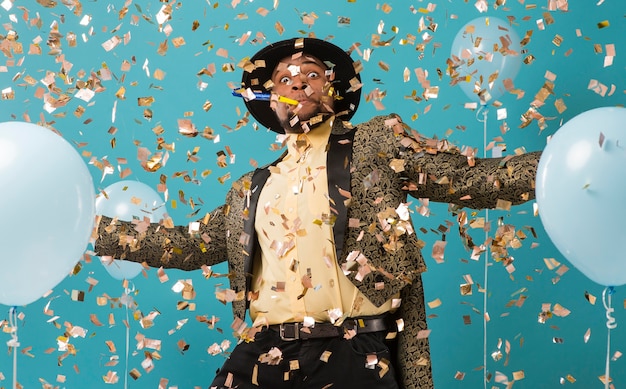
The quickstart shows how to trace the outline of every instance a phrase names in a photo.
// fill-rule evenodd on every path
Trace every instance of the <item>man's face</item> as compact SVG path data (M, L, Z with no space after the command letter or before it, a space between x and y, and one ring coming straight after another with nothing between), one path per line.
M333 113L333 102L332 91L330 87L330 80L326 73L328 69L321 60L308 54L304 54L295 58L287 57L280 61L273 73L272 78L273 85L272 93L294 101L291 103L277 101L275 107L276 115L286 132L302 132L302 123L311 119L321 113Z

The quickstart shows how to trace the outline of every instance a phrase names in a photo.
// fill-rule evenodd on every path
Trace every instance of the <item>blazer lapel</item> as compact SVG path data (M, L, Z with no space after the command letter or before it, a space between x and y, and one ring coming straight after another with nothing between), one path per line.
M246 290L249 291L251 286L251 278L254 256L257 245L255 224L256 212L259 196L270 175L269 167L277 165L286 155L286 151L275 161L261 168L256 169L253 174L251 180L251 190L248 207L247 206L248 213L247 217L244 221L243 227L243 231L249 238L244 247L244 254L243 258L244 264L244 271L246 275Z
M350 169L352 157L353 142L356 129L342 134L331 133L329 141L329 146L327 156L327 171L329 195L331 199L331 212L335 213L336 219L333 226L333 230L337 262L342 257L347 227L347 209L346 205L351 188L350 179Z
M250 291L253 260L256 246L256 241L255 218L259 195L269 176L270 172L267 166L256 169L251 180L251 190L248 209L248 214L244 221L243 229L245 234L249 237L245 245L244 252L244 271L246 275L246 290Z

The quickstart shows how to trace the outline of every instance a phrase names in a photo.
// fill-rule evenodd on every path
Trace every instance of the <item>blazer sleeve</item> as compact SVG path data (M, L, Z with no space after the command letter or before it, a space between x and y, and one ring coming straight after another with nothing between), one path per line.
M144 262L153 267L177 268L183 270L194 270L199 269L204 265L212 265L227 260L227 235L226 220L230 212L230 206L224 205L218 207L201 219L182 226L174 226L171 219L162 220L152 223L146 220L121 221L115 218L97 215L96 226L94 233L95 239L94 246L96 255L142 263ZM231 189L228 197L236 196Z
M476 209L495 208L505 209L510 206L519 204L535 198L535 180L537 167L541 152L525 152L500 158L477 158L475 149L468 147L459 148L445 140L427 138L402 123L400 117L396 115L388 120L400 145L397 159L391 162L394 169L406 177L405 188L412 197L428 199L432 201L452 203L458 206Z

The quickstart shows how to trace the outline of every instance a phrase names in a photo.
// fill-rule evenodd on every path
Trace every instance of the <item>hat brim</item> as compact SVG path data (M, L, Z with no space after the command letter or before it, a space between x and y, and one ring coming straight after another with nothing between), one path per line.
M332 64L335 75L333 85L340 98L334 101L334 112L339 113L345 112L340 118L348 121L354 114L359 104L361 92L360 88L351 88L350 81L356 79L360 84L360 77L355 69L354 62L348 53L335 45L326 41L315 38L294 38L270 44L259 51L250 59L250 63L258 65L250 72L244 70L242 78L242 88L251 88L254 92L269 93L264 85L271 77L274 70L281 60L300 52L313 56L326 63ZM285 132L267 100L253 99L245 101L246 106L251 115L262 125L275 132L280 133Z

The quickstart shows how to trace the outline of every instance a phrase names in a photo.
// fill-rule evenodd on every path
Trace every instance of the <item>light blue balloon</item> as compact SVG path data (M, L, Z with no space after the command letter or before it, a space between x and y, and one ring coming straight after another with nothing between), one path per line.
M451 50L451 55L459 59L462 63L456 70L459 78L469 77L469 82L464 80L457 84L470 99L483 105L487 104L491 100L502 96L506 91L503 81L507 79L513 80L517 75L520 69L522 61L520 38L509 23L501 19L493 17L479 17L469 22L462 27L454 38ZM490 83L489 78L496 73L498 77ZM494 51L494 45L498 46L498 51ZM507 50L502 50L505 46Z
M56 286L68 275L83 255L92 232L95 212L93 181L87 166L73 146L61 136L49 129L30 123L14 121L0 123L0 248L0 303L11 306L19 306L31 303Z
M125 180L115 183L105 188L96 198L96 214L117 218L124 221L131 221L134 219L142 219L147 218L152 222L158 222L167 215L167 211L164 202L159 194L149 186L139 181ZM125 260L115 259L112 263L103 263L104 267L111 276L116 279L121 280L125 279L129 280L135 277L142 271L143 267L141 264Z
M602 107L581 113L564 124L554 135L544 150L538 165L536 195L540 218L552 242L569 261L592 281L605 286L618 286L626 283L626 108L614 107Z
M142 272L143 267L140 263L124 260L115 259L110 262L101 262L104 267L109 275L113 278L117 280L130 280L134 278Z

